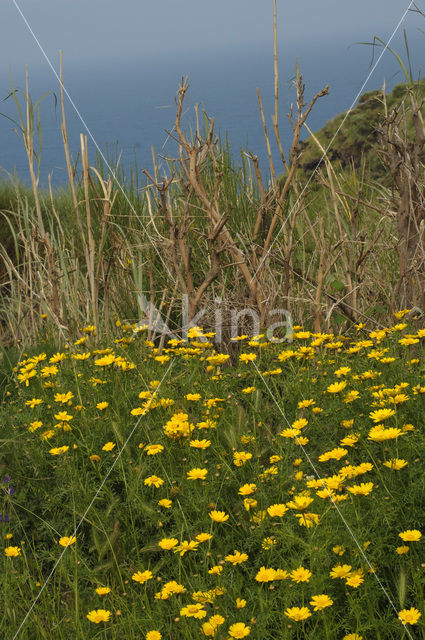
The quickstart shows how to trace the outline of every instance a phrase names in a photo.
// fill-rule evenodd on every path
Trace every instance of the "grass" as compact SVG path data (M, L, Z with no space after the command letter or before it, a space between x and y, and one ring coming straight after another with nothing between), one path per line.
M403 310L386 330L360 325L348 335L314 334L295 326L292 343L276 344L261 337L240 339L233 357L216 353L213 337L192 331L187 342L169 342L161 353L143 332L117 320L114 338L107 339L92 326L82 328L80 338L68 344L49 342L26 353L15 354L14 372L3 381L5 400L1 408L2 544L13 556L1 555L1 576L4 599L0 629L3 638L51 638L162 638L190 640L194 637L284 639L315 637L322 639L424 638L423 518L425 487L424 444L424 331L403 321ZM404 627L397 614L412 607L423 615ZM314 596L327 595L317 611L313 610ZM399 537L407 531L417 531L410 543ZM295 620L303 606L308 608L305 620ZM224 521L213 520L216 511L225 513Z

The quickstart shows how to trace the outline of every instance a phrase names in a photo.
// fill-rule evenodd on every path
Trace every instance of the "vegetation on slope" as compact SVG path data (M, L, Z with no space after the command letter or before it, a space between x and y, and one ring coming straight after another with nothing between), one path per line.
M330 120L318 131L313 134L325 150L331 144L327 153L330 160L344 169L353 166L358 169L366 162L372 178L388 186L388 173L385 167L376 151L379 146L379 127L382 123L385 114L382 99L382 91L375 90L366 92L360 96L357 104L347 116L345 112L335 116ZM310 173L316 166L322 156L322 152L313 138L309 137L301 144L302 156L300 167ZM406 101L406 83L402 83L395 86L391 92L387 94L386 99L388 112L399 110ZM413 89L421 101L425 96L425 79L413 84ZM410 117L407 124L408 137L411 141L414 136L413 124ZM425 107L421 111L425 116Z

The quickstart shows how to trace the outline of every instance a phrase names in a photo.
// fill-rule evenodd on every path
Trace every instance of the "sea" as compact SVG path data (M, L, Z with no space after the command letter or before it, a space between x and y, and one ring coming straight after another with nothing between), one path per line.
M121 174L128 178L133 171L141 185L145 182L141 169L153 170L153 148L160 173L167 173L166 158L176 157L177 151L173 129L176 111L175 95L183 78L188 77L189 87L183 110L183 122L187 132L195 127L195 104L201 117L215 117L215 131L223 143L227 138L235 163L239 163L242 152L253 152L258 156L263 176L268 177L267 154L256 89L260 90L277 173L283 170L273 132L271 116L274 111L273 47L256 47L254 43L247 43L245 48L201 51L149 56L127 59L115 52L100 62L87 59L84 65L63 61L63 75L67 96L65 100L69 143L74 160L79 162L80 132L88 137L89 162L95 165L101 153L113 170L118 160ZM384 83L388 91L405 78L399 63L390 51L355 42L355 38L335 37L328 40L300 42L299 46L279 44L279 115L282 141L285 150L290 146L292 130L287 115L297 99L294 84L297 65L303 77L306 103L328 83L330 93L316 103L307 122L312 131L320 129L329 119L355 105L360 94L368 90L381 89ZM54 187L66 185L67 175L60 129L61 117L58 80L46 60L28 60L30 94L33 106L37 104L35 124L35 150L39 164L40 186L47 186L49 174ZM0 67L0 179L15 175L23 182L30 184L25 149L20 128L18 103L25 116L25 69ZM409 46L414 76L418 78L425 40L424 33L410 34ZM398 34L391 46L405 60L402 34ZM309 136L305 129L302 138Z

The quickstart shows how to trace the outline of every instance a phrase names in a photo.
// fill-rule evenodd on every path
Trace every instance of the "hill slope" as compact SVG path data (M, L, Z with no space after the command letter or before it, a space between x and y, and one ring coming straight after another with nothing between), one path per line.
M345 118L344 124L336 136L328 152L331 161L338 161L343 168L353 163L356 167L360 166L362 158L364 155L372 175L378 179L383 177L384 168L374 149L378 140L377 127L383 118L382 92L374 90L363 94L359 99L358 103L347 116L345 112L337 115L327 122L323 128L314 134L326 150ZM306 172L314 169L323 154L314 139L310 137L302 143L302 155L300 165ZM402 83L395 86L391 93L387 94L387 103L389 112L400 105L406 93L407 85ZM425 97L425 80L414 84L421 98ZM408 134L413 136L413 130L409 126Z

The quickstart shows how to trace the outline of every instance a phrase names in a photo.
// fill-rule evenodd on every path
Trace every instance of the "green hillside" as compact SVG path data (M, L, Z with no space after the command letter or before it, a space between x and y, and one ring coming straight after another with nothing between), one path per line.
M364 93L359 99L358 103L348 115L344 112L337 115L327 122L325 126L314 134L325 150L331 144L328 154L331 161L339 161L342 167L346 167L352 164L358 168L364 155L372 176L377 179L384 178L384 167L374 149L378 139L377 127L382 123L384 111L382 91L377 90ZM323 154L314 139L310 136L302 145L302 155L300 165L306 172L314 169ZM402 83L395 86L391 93L387 93L387 104L389 113L396 108L400 108L406 95L407 84ZM422 80L414 85L414 89L421 98L425 97L425 81ZM408 136L413 136L413 128L408 127Z

